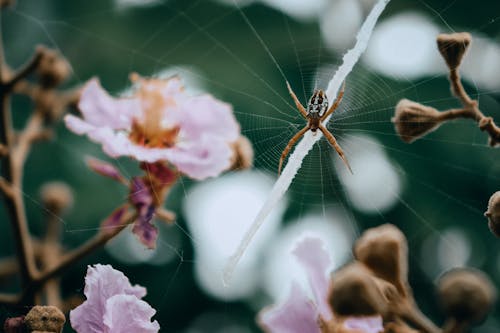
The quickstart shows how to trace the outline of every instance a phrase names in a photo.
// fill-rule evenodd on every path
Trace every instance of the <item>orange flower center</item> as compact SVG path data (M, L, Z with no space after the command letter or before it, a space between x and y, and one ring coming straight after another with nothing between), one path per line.
M133 119L132 128L129 136L130 140L136 144L152 148L169 148L174 146L177 140L180 128L179 126L174 126L167 128L162 127L162 120L164 109L170 106L175 106L175 101L172 99L166 99L158 89L151 89L151 82L148 90L147 85L142 85L138 92L138 96L142 102L143 112L143 116L141 120Z

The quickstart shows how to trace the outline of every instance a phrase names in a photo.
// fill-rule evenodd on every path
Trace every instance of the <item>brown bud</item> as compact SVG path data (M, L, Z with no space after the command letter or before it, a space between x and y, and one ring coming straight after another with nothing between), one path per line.
M0 0L0 8L3 8L14 5L15 1L16 0Z
M240 136L236 141L232 143L233 154L231 160L231 165L230 170L242 170L249 169L253 166L254 154L253 148L251 143L249 139L244 136Z
M46 209L53 213L58 215L64 210L72 206L73 202L73 194L71 188L66 184L62 182L55 181L53 182L49 182L43 185L40 191L40 195L43 203Z
M459 322L469 322L474 323L483 320L491 308L496 298L497 291L489 278L482 271L471 269L453 269L442 276L438 282L438 292L444 309L447 315Z
M24 316L20 316L20 317L7 318L4 323L3 331L6 333L23 333L24 331Z
M66 320L64 315L57 307L53 306L34 306L26 316L24 321L26 326L29 332L36 331L48 332L53 333L58 333L62 332L63 327Z
M55 50L50 49L43 46L39 46L36 51L41 54L41 58L38 66L36 72L39 78L40 84L45 87L54 87L58 85L64 81L71 73L71 69L69 64L64 57L63 57Z
M465 31L461 33L443 34L438 35L437 40L437 44L439 51L447 64L450 70L453 70L459 67L464 54L471 42L471 35Z
M402 98L396 106L395 115L391 120L395 125L396 131L404 142L410 143L430 132L438 128L441 123L440 112L433 108Z
M356 242L354 248L354 257L368 267L376 276L393 284L401 295L405 296L407 288L408 260L408 250L406 238L398 228L390 224L386 224L375 228L367 229Z
M368 269L361 264L357 263L353 263L336 272L333 276L328 301L334 313L341 316L356 316L373 315L383 313L386 307L386 301L381 291L378 287Z
M495 236L500 237L500 191L497 191L490 197L487 210L484 214L488 219L488 225L491 231Z

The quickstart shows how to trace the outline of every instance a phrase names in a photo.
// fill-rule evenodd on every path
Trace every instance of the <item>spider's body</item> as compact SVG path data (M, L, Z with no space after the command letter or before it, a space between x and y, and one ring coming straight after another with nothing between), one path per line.
M307 121L307 125L292 137L282 154L279 163L279 168L278 173L281 173L282 164L284 160L293 146L300 137L310 130L315 134L318 129L323 133L325 137L337 152L351 173L353 173L342 150L335 138L322 123L324 120L332 114L341 102L344 92L344 85L337 98L329 109L327 95L321 90L315 90L306 108L304 108L287 82L287 87L298 109L302 115Z
M321 90L315 90L313 94L310 99L307 109L308 116L311 118L315 118L319 119L324 115L328 108L328 100L325 93Z
M321 90L315 90L315 91L310 99L307 109L307 113L308 125L313 133L318 130L320 124L321 118L324 115L328 108L328 100L325 93Z

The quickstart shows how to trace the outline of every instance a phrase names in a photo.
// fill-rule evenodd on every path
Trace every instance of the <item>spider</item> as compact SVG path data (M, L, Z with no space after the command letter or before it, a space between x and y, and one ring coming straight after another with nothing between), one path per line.
M328 141L336 151L348 169L352 174L352 170L347 160L343 151L337 142L335 138L322 123L324 120L336 110L344 95L345 81L336 99L330 108L328 108L328 100L326 94L321 89L315 90L307 106L307 111L303 106L293 91L289 83L287 81L287 87L298 109L302 115L307 121L307 125L292 137L282 153L279 163L278 175L280 174L283 162L290 150L298 140L302 136L310 129L315 135L318 129L322 132Z

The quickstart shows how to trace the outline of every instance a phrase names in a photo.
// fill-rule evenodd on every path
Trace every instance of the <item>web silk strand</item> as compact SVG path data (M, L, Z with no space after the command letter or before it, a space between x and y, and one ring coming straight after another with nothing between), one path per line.
M228 284L236 267L256 233L264 222L266 218L275 206L281 199L288 189L302 164L302 162L317 141L321 140L322 134L317 131L315 135L309 130L300 141L291 155L282 173L275 183L266 201L258 213L249 229L247 230L234 254L230 258L224 270L223 275L224 283ZM390 0L379 0L374 6L361 27L357 35L356 45L343 56L343 62L330 81L326 90L326 94L329 100L334 100L337 92L349 73L350 73L362 54L366 49L372 32L379 17ZM332 116L325 120L324 125L326 126Z

